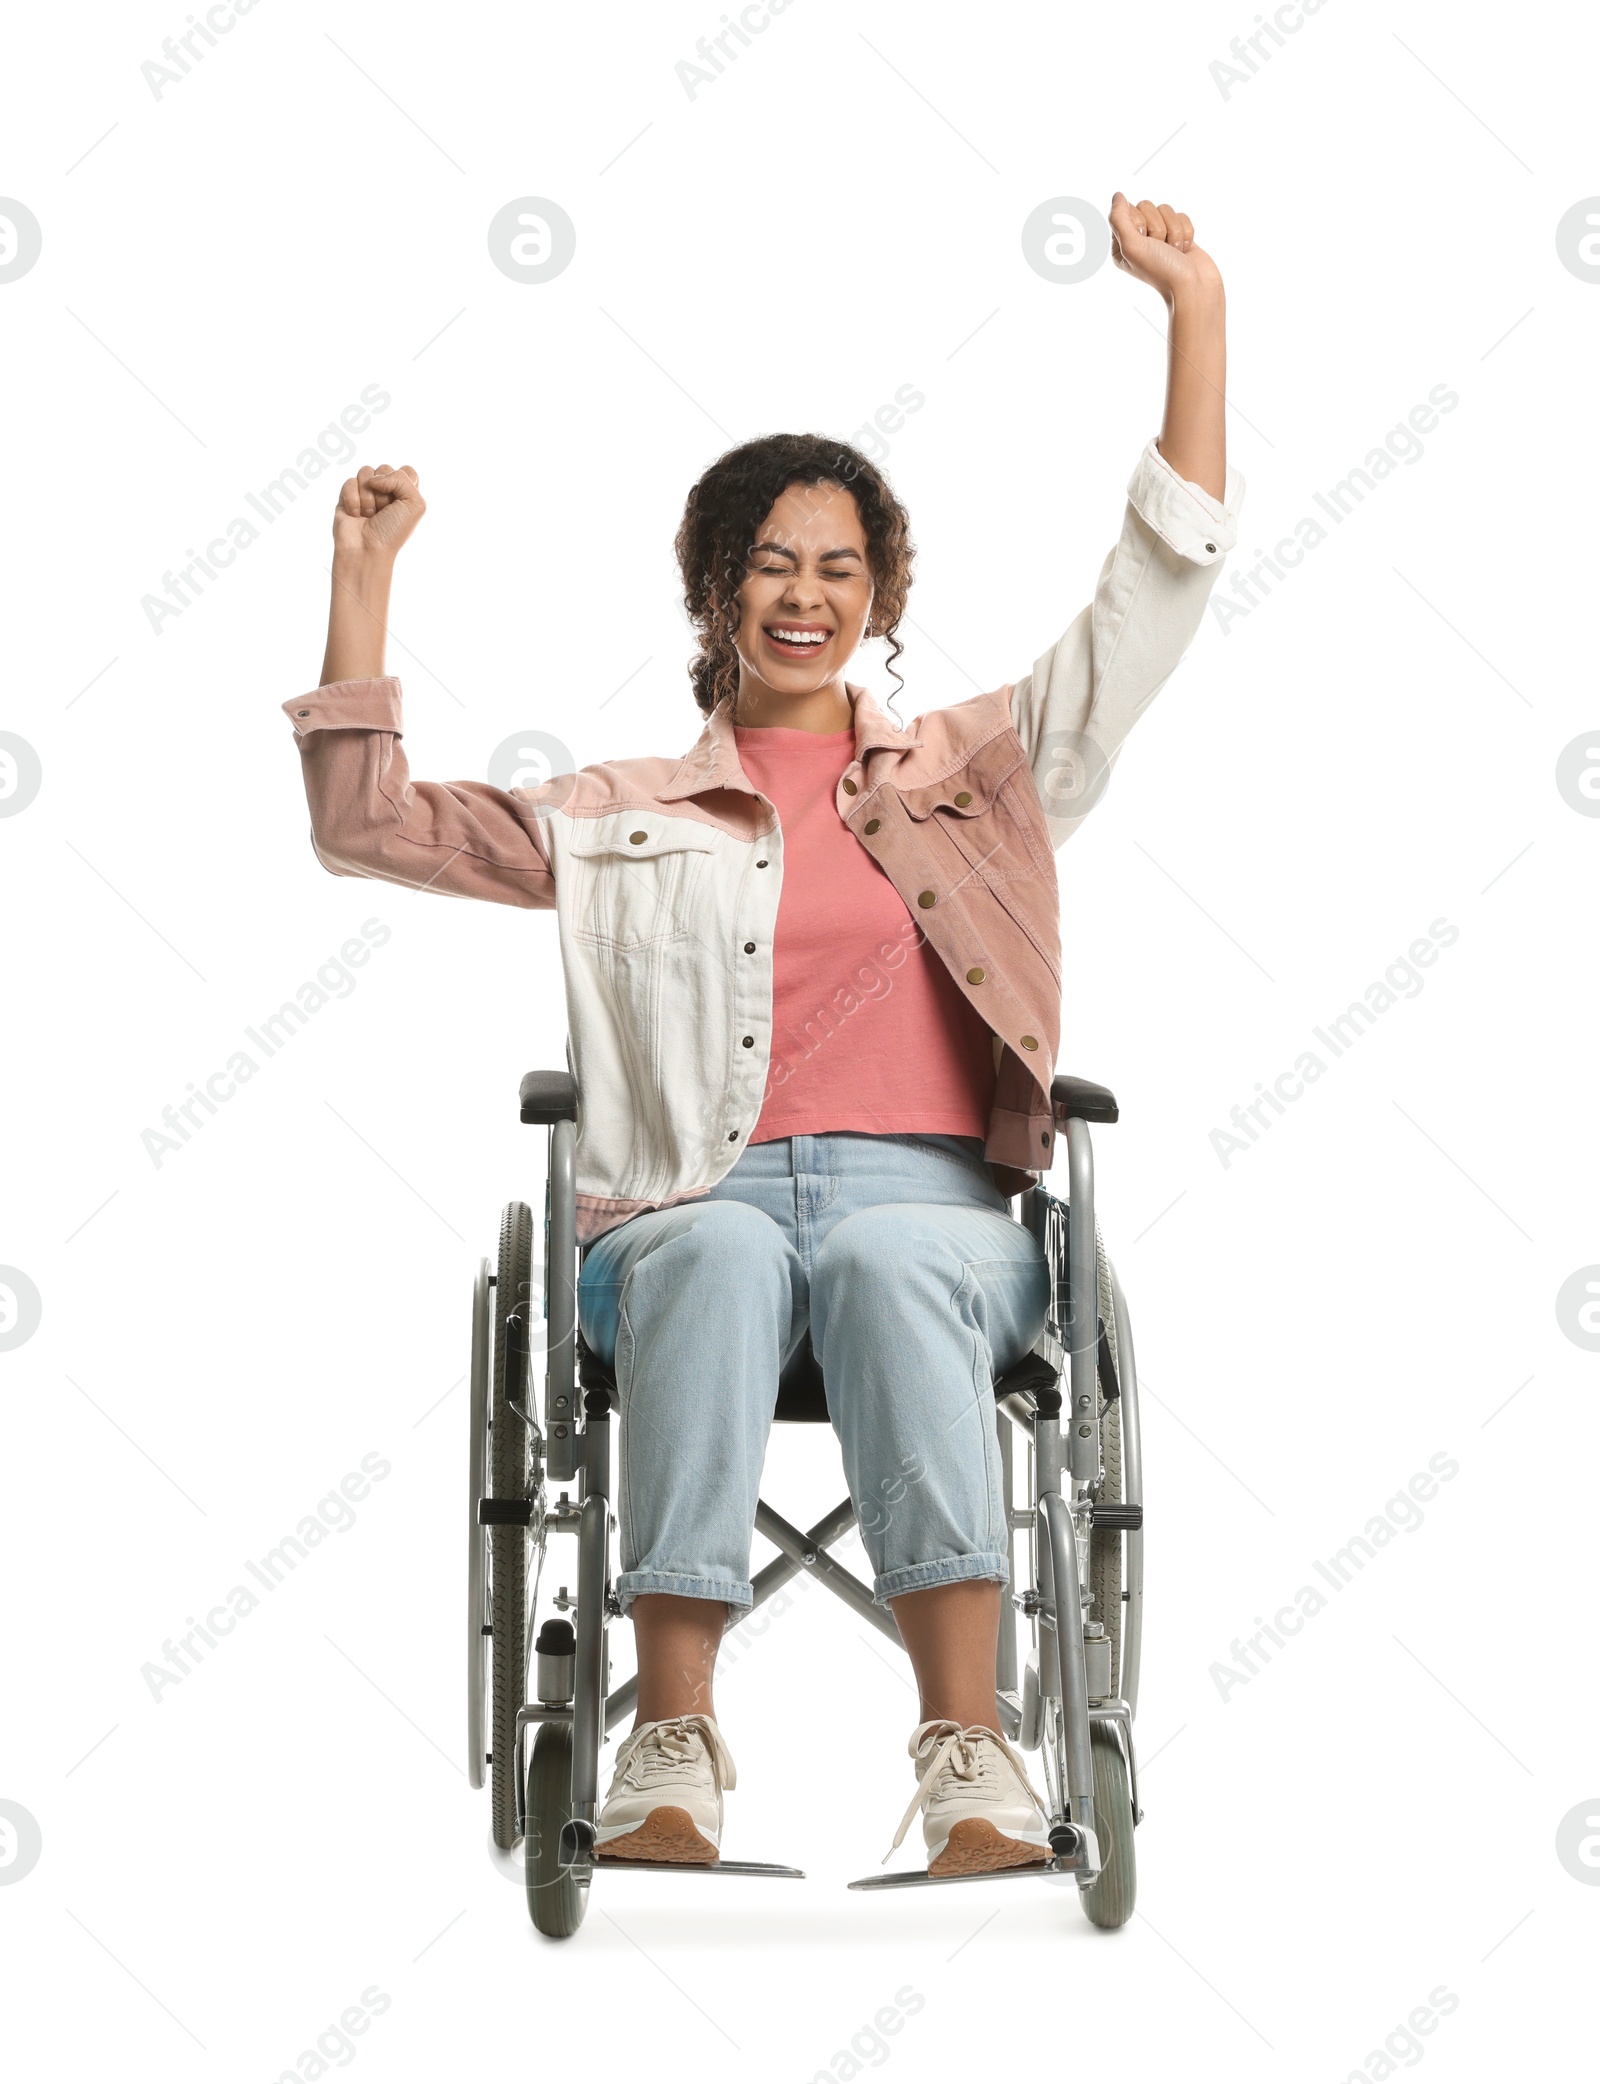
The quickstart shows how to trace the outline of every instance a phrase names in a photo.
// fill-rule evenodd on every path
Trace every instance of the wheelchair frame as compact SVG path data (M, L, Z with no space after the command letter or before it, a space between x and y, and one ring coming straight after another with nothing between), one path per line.
M532 1073L523 1083L523 1118L549 1127L544 1265L545 1371L543 1424L533 1408L532 1216L523 1203L506 1207L497 1268L482 1260L473 1290L468 1615L468 1768L473 1787L494 1776L491 1848L502 1861L522 1841L531 1918L550 1937L577 1930L595 1868L803 1878L796 1868L727 1859L699 1866L595 1856L600 1754L605 1737L636 1705L636 1680L609 1686L608 1628L622 1610L612 1590L612 1397L606 1389L580 1387L575 1208L577 1086L569 1073ZM1042 1755L1051 1854L1045 1863L953 1878L903 1871L850 1882L858 1891L1040 1876L1076 1884L1087 1916L1103 1927L1125 1924L1134 1904L1133 1827L1140 1819L1133 1733L1142 1645L1143 1495L1136 1370L1127 1304L1096 1227L1090 1122L1118 1119L1113 1096L1081 1079L1057 1078L1052 1099L1067 1141L1069 1200L1034 1187L1020 1197L1019 1219L1042 1240L1051 1266L1052 1305L1036 1349L995 1384L1012 1594L1003 1609L996 1672L997 1717L1010 1740ZM804 1571L897 1647L902 1642L891 1613L829 1552L856 1524L849 1498L804 1531L758 1500L754 1529L780 1551L752 1580L755 1608ZM537 1640L534 1626L545 1551L552 1533L576 1536L575 1594L562 1583ZM1025 1450L1027 1503L1015 1500L1019 1441ZM578 1498L548 1496L548 1483L576 1485Z

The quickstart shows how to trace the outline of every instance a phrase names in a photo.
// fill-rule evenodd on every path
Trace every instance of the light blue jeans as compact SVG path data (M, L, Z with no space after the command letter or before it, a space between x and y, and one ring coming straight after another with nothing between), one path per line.
M621 1410L619 1517L622 1571L614 1587L624 1610L639 1593L672 1593L749 1607L753 1513L781 1374L809 1325L880 1605L909 1590L966 1579L1008 1580L1007 1545L992 1379L1033 1346L1048 1307L1048 1272L1040 1243L1012 1217L974 1138L836 1133L752 1144L708 1197L633 1217L588 1248L579 1283L579 1320L589 1348L616 1372Z

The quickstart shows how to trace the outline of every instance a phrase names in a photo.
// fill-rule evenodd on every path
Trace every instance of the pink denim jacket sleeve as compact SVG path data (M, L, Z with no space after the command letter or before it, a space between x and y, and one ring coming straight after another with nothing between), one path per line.
M554 907L555 891L544 824L529 800L479 781L434 783L411 780L402 741L399 680L390 677L330 683L281 706L296 730L317 858L335 875L375 877L435 892L538 909Z

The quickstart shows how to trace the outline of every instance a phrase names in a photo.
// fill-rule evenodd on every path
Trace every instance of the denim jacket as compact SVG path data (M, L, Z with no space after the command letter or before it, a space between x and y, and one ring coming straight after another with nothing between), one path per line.
M556 911L580 1104L577 1147L579 1229L585 1242L637 1212L704 1195L734 1164L762 1109L772 1038L772 951L785 856L778 813L741 772L728 705L720 704L685 755L603 761L529 790L413 781L403 747L399 680L387 678L330 683L283 705L297 734L317 856L333 874L373 877L441 893ZM865 690L849 684L856 749L837 786L837 814L886 872L919 928L994 1035L998 1078L984 1151L1004 1192L1017 1193L1052 1163L1056 1133L1049 1096L1060 1030L1061 965L1054 853L1095 805L1128 730L1188 649L1235 531L1244 482L1231 467L1223 503L1175 473L1150 441L1131 476L1120 536L1103 564L1092 601L1022 680L897 726Z

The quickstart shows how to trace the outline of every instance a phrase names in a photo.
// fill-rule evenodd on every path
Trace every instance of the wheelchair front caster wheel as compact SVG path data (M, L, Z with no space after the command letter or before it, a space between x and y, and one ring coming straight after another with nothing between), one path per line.
M537 1930L551 1938L571 1937L581 1924L587 1904L588 1882L580 1883L562 1856L561 1835L570 1815L572 1772L572 1729L567 1723L545 1723L539 1727L529 1766L525 1818L525 1869L529 1914Z
M1080 1890L1081 1905L1090 1922L1105 1929L1117 1929L1126 1923L1134 1911L1136 1889L1134 1822L1126 1758L1114 1729L1097 1722L1090 1729L1095 1825L1103 1870L1093 1884Z

